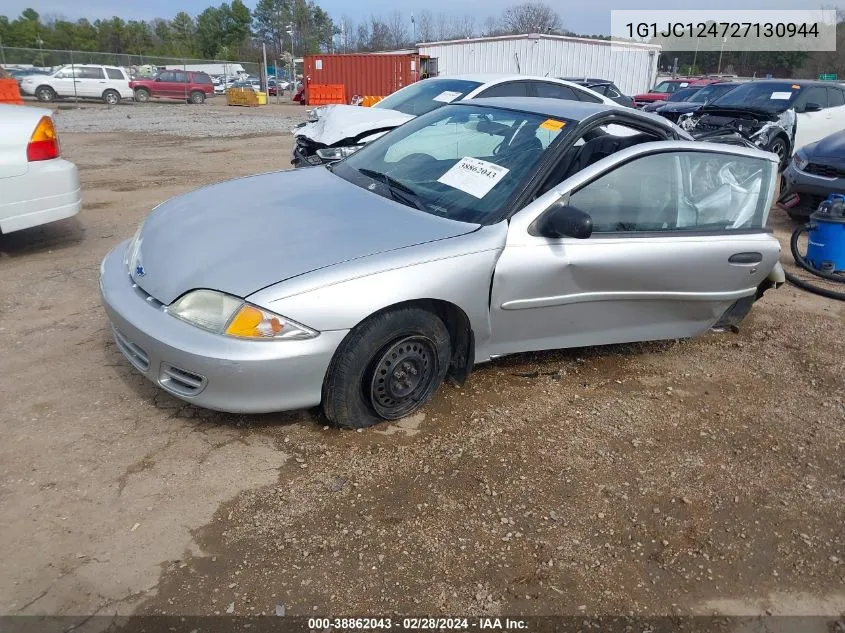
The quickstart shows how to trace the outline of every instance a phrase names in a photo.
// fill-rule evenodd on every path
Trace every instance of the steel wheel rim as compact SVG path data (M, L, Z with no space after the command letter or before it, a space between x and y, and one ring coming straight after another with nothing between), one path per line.
M776 142L773 147L772 151L781 159L783 159L785 154L786 149L783 143L779 142Z
M44 101L51 101L51 90L45 88L41 88L38 92L37 96L39 100Z
M106 96L106 102L110 105L115 105L118 103L118 99L114 93L108 93Z
M418 335L404 337L385 346L373 365L369 391L370 401L376 413L386 419L397 419L407 415L428 398L433 389L438 367L436 347L432 341L426 337Z

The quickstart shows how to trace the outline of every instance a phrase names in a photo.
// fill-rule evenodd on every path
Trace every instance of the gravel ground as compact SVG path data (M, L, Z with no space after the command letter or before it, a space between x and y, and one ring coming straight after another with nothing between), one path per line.
M212 181L286 166L291 136L265 146L236 138L195 139L149 134L67 134L62 120L63 152L80 167L86 207L77 219L0 237L0 348L0 390L5 396L0 415L0 493L4 506L0 559L0 612L20 614L273 614L282 606L288 615L505 614L844 613L845 609L845 439L843 305L786 286L766 294L737 333L715 333L693 340L517 355L478 367L463 388L443 387L423 413L358 433L327 429L317 410L258 416L233 416L192 408L157 389L134 371L115 348L97 293L97 267L107 250L133 233L138 222L160 201ZM81 113L114 116L171 109L157 104L148 108L88 108ZM775 210L770 223L785 247L792 224ZM230 116L274 119L245 109Z
M235 137L289 134L296 124L305 120L305 107L288 104L271 104L257 108L226 106L221 97L217 97L220 103L208 103L200 106L171 102L158 102L143 104L125 104L114 107L93 103L82 103L79 108L70 104L55 105L57 122L62 132L105 133L121 132L172 135L193 138Z

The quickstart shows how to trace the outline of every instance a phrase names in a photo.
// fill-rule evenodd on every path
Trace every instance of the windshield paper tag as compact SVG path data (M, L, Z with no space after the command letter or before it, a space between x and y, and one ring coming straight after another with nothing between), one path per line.
M770 100L789 100L792 96L792 92L773 92L770 97Z
M450 91L445 91L431 99L439 102L450 103L462 95L460 92Z
M510 170L495 164L482 160L470 157L464 157L440 177L438 181L480 199L484 197Z
M559 131L565 126L565 122L558 121L553 119L547 119L541 123L539 127L546 130L553 131Z

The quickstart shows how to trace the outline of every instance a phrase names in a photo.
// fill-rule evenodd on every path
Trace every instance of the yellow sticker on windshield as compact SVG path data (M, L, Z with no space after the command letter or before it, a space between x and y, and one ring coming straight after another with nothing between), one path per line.
M559 121L552 119L548 119L540 124L540 128L552 131L559 131L565 126L565 122Z
M801 88L801 86L796 84L795 84L791 86L791 88L796 90Z

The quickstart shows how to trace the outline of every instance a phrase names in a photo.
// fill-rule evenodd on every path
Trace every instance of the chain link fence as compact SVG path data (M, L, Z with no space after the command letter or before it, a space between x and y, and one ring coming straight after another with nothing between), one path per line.
M263 72L262 63L257 61L203 59L129 54L35 48L0 47L0 64L7 69L20 68L33 68L51 71L67 65L82 64L96 64L123 67L132 78L148 77L163 69L176 70L201 71L213 76L227 77L232 78L247 75L261 77ZM280 65L279 73L275 73L274 64L268 58L268 72L272 75L277 74L282 78L286 78L288 70Z

